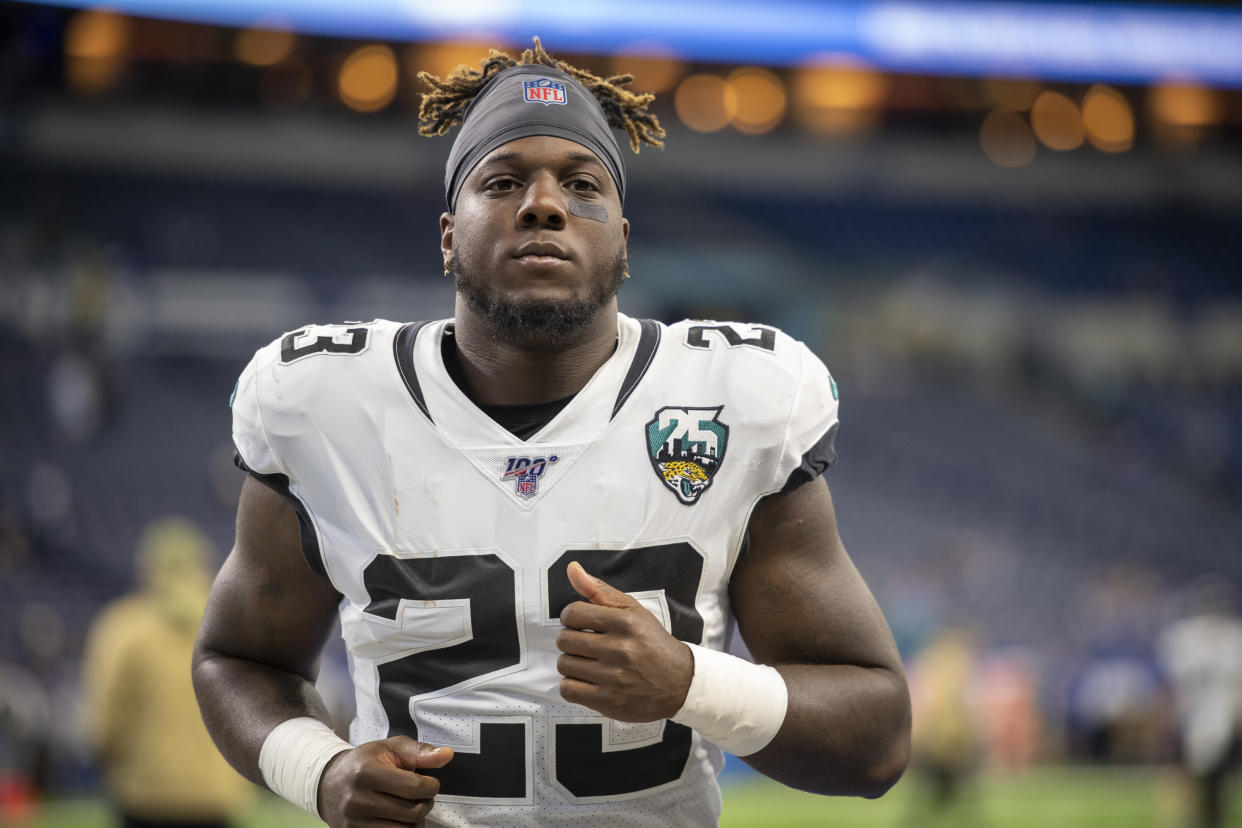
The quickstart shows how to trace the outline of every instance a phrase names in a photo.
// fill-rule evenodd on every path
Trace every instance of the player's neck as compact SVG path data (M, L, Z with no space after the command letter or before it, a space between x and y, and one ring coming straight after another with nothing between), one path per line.
M526 405L562 399L577 393L614 352L617 339L617 313L615 303L603 308L573 342L553 347L545 345L516 342L500 333L493 331L487 321L473 314L459 301L455 323L455 335L459 361L468 394L474 402L485 405Z

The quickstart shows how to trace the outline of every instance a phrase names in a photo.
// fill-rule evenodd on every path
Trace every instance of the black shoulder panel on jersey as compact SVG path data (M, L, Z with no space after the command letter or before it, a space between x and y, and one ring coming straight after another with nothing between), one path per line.
M811 481L825 472L836 461L835 440L838 429L839 423L835 422L825 433L803 456L799 467L793 471L780 492L791 491L799 486Z
M234 448L234 461L235 465L288 500L294 509L298 519L300 540L303 553L310 568L324 578L328 578L317 536L308 511L300 499L291 492L288 476L279 473L261 474L249 468L242 458L239 451Z
M658 322L647 319L639 320L641 327L640 337L632 363L623 381L610 419L616 416L619 411L631 395L649 368L661 339L661 329Z
M429 421L433 422L419 384L414 364L413 353L414 344L419 330L429 322L426 321L408 323L401 327L394 338L394 355L399 372L408 391L416 404Z

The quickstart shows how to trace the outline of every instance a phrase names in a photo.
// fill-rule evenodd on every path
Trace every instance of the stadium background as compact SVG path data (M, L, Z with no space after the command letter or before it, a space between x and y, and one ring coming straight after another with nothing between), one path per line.
M527 3L436 10L431 21L386 29L343 14L335 23L239 11L229 20L180 4L205 23L161 19L160 2L131 3L154 17L18 3L0 5L0 805L0 824L93 825L106 820L77 720L83 636L99 606L132 586L134 543L149 520L186 514L227 551L240 476L230 464L228 392L250 353L277 333L312 321L449 316L452 287L440 274L436 227L448 141L416 137L417 68L442 73L498 44L517 50L539 33L552 54L601 71L633 71L669 130L667 148L629 159L632 274L621 295L624 312L669 320L687 315L772 322L809 343L830 365L843 393L839 464L829 474L846 545L883 606L911 668L944 631L960 631L972 663L963 709L980 736L980 776L956 812L938 813L917 771L880 802L815 799L764 784L734 761L726 773L726 825L1184 825L1186 792L1177 773L1173 697L1155 650L1160 633L1206 584L1242 584L1242 92L1242 11L1235 7L1152 7L1175 42L1181 20L1206 20L1219 37L1199 44L1135 39L1130 62L1074 61L1065 37L1083 34L1082 54L1121 54L1071 26L1109 7L1050 4L1057 25L1032 23L1023 38L965 58L949 44L911 63L835 42L822 49L744 28L783 13L786 33L808 9L866 10L869 4L735 4L699 21L694 39L669 36L610 5L571 25ZM304 824L280 802L259 800L249 825ZM959 4L957 21L996 18L995 6Z

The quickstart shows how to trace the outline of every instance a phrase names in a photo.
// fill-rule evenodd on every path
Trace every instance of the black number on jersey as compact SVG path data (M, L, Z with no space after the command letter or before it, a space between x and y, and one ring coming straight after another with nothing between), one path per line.
M281 341L281 364L287 364L305 357L323 353L353 355L364 351L368 345L369 329L365 327L315 326L286 334Z
M581 599L568 580L566 569L570 562L577 559L588 571L626 593L664 590L672 635L680 640L701 644L704 623L694 604L701 578L703 558L688 542L634 549L566 551L548 570L548 619L557 619L566 605ZM602 751L604 724L558 724L555 729L557 763L555 770L557 780L575 796L585 797L631 793L679 780L689 757L692 742L690 728L667 720L661 742L624 751Z
M401 600L425 601L470 599L470 640L420 652L379 665L380 699L389 721L389 737L404 734L419 739L418 723L410 716L416 698L515 666L522 661L518 611L514 598L517 572L497 554L486 554L404 559L379 554L364 571L364 582L371 600L365 612L398 622ZM685 542L632 549L567 551L546 570L547 620L556 620L564 606L580 598L569 583L565 570L569 561L578 560L593 573L626 592L663 591L672 634L683 641L701 643L704 623L695 606L704 559L692 546ZM557 781L577 797L620 796L679 781L691 753L691 729L666 721L660 742L640 747L604 752L601 723L556 723L549 737L554 740ZM520 799L527 796L526 723L481 721L478 754L459 751L443 769L420 771L440 778L442 795Z
M428 601L469 599L471 639L455 645L421 652L379 665L380 699L389 721L389 737L404 733L418 738L417 724L411 717L411 698L433 692L518 664L521 660L514 597L515 571L496 554L484 554L405 559L379 554L364 571L364 583L371 600L365 611L397 622L401 599ZM513 723L481 723L479 754L458 752L447 766L431 773L440 779L442 792L470 796L520 798L526 796L525 725Z
M775 351L775 329L757 325L750 325L751 333L758 332L755 336L743 337L732 324L716 324L712 325L694 325L689 328L686 339L686 344L691 347L701 349L709 349L711 344L704 334L714 332L721 336L729 347L748 346L771 352Z

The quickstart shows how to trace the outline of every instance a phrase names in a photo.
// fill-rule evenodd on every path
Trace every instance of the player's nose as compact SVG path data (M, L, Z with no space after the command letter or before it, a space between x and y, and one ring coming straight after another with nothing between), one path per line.
M519 223L523 228L542 227L553 229L561 229L566 225L567 213L567 206L564 193L558 181L549 174L535 176L529 183L520 206Z

